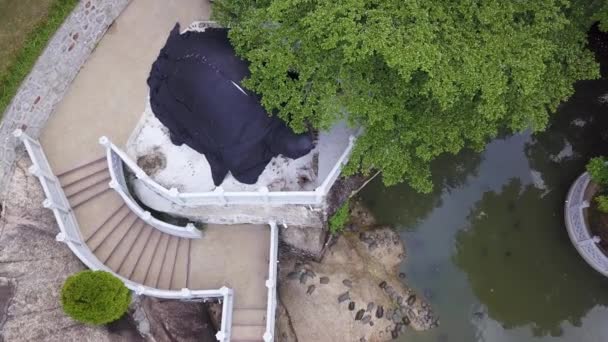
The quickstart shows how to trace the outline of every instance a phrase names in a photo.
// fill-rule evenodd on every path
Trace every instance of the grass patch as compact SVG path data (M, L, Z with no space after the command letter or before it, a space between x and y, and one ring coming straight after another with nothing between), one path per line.
M330 232L335 235L341 233L350 219L350 202L347 200L331 217L329 220L329 224Z
M28 75L40 54L42 53L50 39L74 8L79 0L54 0L50 6L46 15L38 21L36 25L25 35L23 45L6 64L4 72L0 73L0 119L12 99L15 95L21 83ZM14 27L15 30L24 29L19 27Z

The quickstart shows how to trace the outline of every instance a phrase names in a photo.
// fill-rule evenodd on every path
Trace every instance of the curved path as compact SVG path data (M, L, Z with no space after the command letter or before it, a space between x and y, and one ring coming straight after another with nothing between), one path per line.
M185 27L193 21L209 19L209 3L199 0L133 0L113 25L84 65L63 99L51 116L39 140L45 155L65 194L79 227L81 238L99 261L119 275L136 283L157 289L178 290L185 288L192 290L218 289L226 286L234 291L231 334L233 341L261 341L265 332L268 298L266 280L269 276L270 228L266 225L209 225L204 228L202 238L189 239L164 233L150 225L127 206L121 196L108 185L111 179L104 148L97 143L100 136L107 136L119 146L124 145L144 110L148 88L145 82L151 65L176 21Z

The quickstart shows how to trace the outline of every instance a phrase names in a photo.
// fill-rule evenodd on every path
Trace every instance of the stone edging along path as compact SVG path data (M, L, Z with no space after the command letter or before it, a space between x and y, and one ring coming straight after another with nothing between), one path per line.
M130 0L81 0L73 11L51 39L29 74L22 84L3 116L0 126L0 198L2 198L17 156L16 147L19 142L11 135L14 130L20 128L32 137L37 138L54 108L62 99L71 83L97 44L104 35L109 27L130 2Z
M588 211L589 204L597 190L597 186L591 180L589 175L586 171L578 178L571 187L568 193L564 208L564 217L568 234L573 244L579 253L590 266L605 276L608 276L608 258L596 243L600 240L592 235L588 227Z

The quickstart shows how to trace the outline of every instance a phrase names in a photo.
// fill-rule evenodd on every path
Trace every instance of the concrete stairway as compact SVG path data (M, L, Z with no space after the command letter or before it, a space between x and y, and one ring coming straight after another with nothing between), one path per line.
M232 333L232 341L261 341L265 331L267 290L264 283L268 275L270 232L268 227L263 225L210 225L205 228L203 238L199 239L182 238L164 233L149 225L130 210L123 200L108 184L111 178L105 156L99 156L57 175L77 219L82 237L90 249L101 262L118 274L137 283L158 289L179 290L183 288L196 289L209 289L227 286L235 290Z
M78 219L83 237L88 246L101 262L117 273L138 283L156 288L177 290L188 287L191 240L173 236L161 232L152 227L132 212L122 200L108 185L110 178L106 158L102 157L81 165L58 176L67 197Z

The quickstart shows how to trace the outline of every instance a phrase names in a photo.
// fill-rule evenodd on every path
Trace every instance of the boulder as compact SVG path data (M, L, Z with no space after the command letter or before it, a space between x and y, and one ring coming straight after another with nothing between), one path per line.
M142 297L135 306L139 306L134 312L141 310L142 314L136 315L140 331L147 334L153 341L182 341L211 342L216 340L214 335L215 331L204 303L198 302L190 302L171 300L165 300L149 297ZM149 328L148 332L145 328Z
M381 341L390 340L407 329L425 330L439 324L429 305L399 279L398 269L405 256L405 249L398 235L391 229L387 227L355 233L346 233L336 239L334 244L328 247L321 261L317 262L308 261L289 254L282 254L280 261L279 296L286 312L277 311L279 321L288 319L297 339L301 341ZM315 290L309 294L310 285L315 285Z

